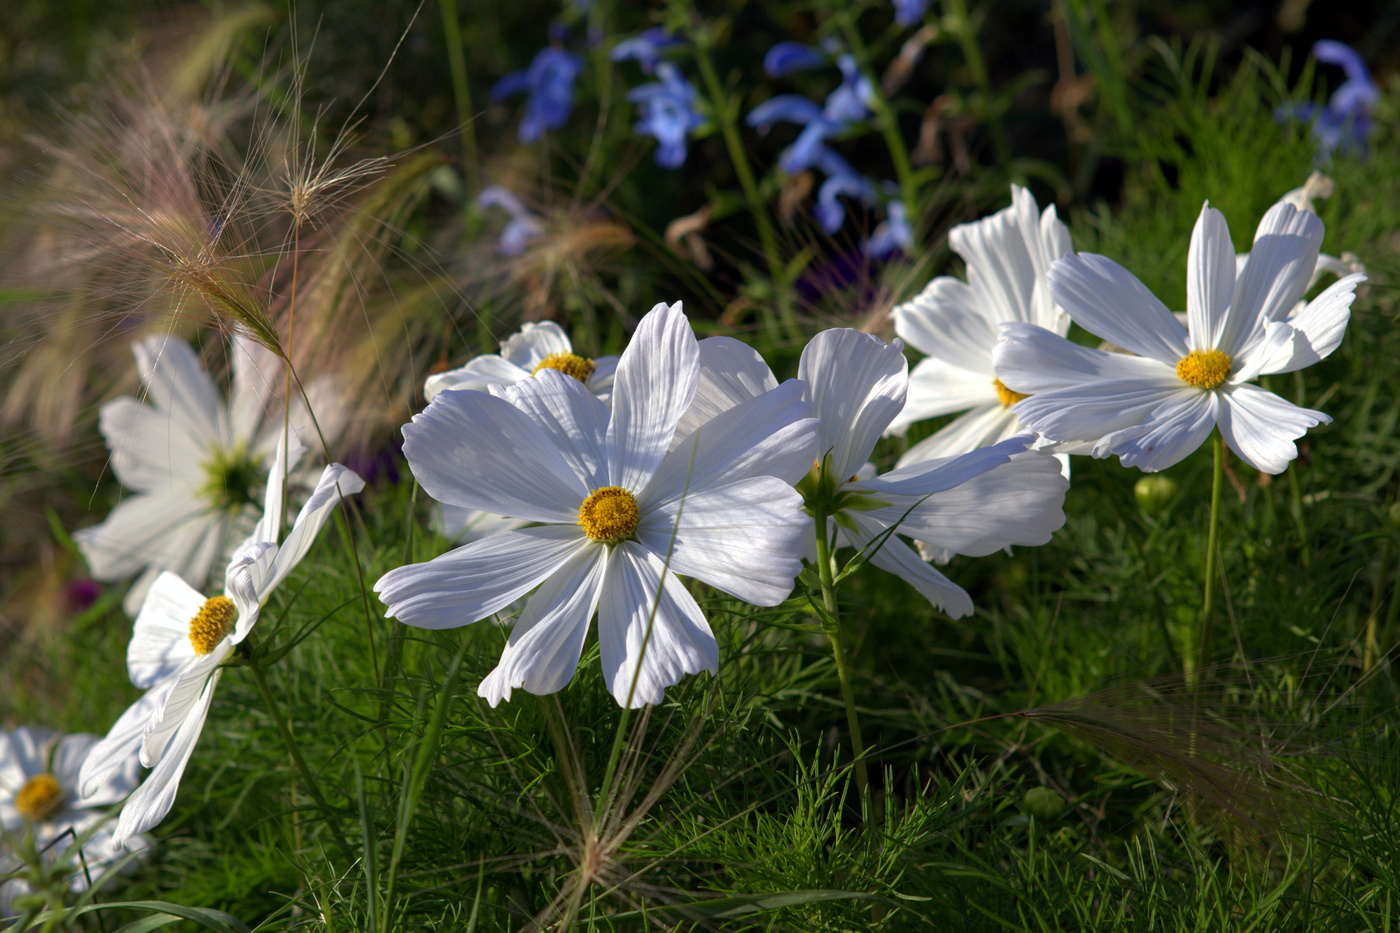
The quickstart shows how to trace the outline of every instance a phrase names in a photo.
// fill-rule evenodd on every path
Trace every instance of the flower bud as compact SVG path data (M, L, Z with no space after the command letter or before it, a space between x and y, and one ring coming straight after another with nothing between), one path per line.
M1144 476L1137 481L1134 488L1134 495L1141 510L1148 515L1157 514L1167 507L1178 493L1178 484L1168 476L1161 474L1150 474Z
M1400 499L1389 506L1388 513L1388 519L1392 528L1400 529Z
M1058 818L1064 810L1065 800L1060 794L1050 788L1041 786L1033 788L1026 792L1023 798L1023 809L1030 815L1041 820L1052 820Z

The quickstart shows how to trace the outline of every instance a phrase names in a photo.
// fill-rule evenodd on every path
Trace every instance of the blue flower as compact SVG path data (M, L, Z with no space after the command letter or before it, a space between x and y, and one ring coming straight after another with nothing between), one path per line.
M765 133L775 122L788 122L804 126L796 141L780 155L780 165L787 174L797 174L818 163L818 150L825 147L825 140L844 131L853 124L871 115L868 102L874 94L870 82L860 72L854 58L846 53L836 59L844 80L827 98L823 106L798 95L779 95L755 107L746 118L747 123Z
M665 168L676 168L683 164L687 156L687 138L690 132L705 122L695 108L696 93L674 64L664 61L656 63L656 73L661 81L636 87L628 95L628 99L641 107L641 118L633 128L638 134L654 136L659 144L654 160Z
M895 8L895 22L902 27L908 27L922 20L930 0L892 0Z
M518 137L523 142L533 142L547 130L559 129L568 121L573 105L573 84L583 65L581 57L551 46L539 51L528 69L511 73L502 78L490 91L491 99L497 101L522 92L527 93L526 112L519 126Z
M862 248L867 256L877 259L887 259L898 249L907 255L912 253L913 238L904 203L896 199L888 202L886 220L877 226Z
M818 190L817 204L814 209L814 215L820 227L828 234L834 234L843 226L846 215L845 206L839 197L844 196L856 198L867 206L874 203L877 195L876 186L868 179L858 174L841 155L822 144L813 151L813 165L828 176Z
M653 73L664 49L680 44L681 40L660 27L653 27L636 36L622 41L613 47L609 55L611 61L637 60L646 74Z
M1312 103L1285 104L1276 110L1275 117L1280 120L1291 119L1313 121L1313 133L1318 143L1318 160L1327 161L1333 150L1364 152L1366 139L1372 131L1371 111L1381 95L1360 55L1353 48L1334 40L1319 40L1313 47L1313 54L1319 61L1342 67L1347 79L1333 93L1325 106L1320 109Z
M504 255L518 256L524 249L527 242L543 233L543 226L539 218L528 210L514 193L501 186L489 186L481 191L476 199L477 206L483 209L494 206L504 209L511 216L498 241L497 250Z
M774 45L766 54L764 60L764 70L770 77L782 77L794 72L814 69L826 65L831 57L822 49L804 45L793 41L786 41Z

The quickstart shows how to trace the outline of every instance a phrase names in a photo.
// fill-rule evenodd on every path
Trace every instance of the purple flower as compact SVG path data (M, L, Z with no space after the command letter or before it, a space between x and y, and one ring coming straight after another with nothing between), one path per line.
M494 206L504 209L511 217L498 240L497 251L505 255L519 255L524 249L527 242L543 232L543 226L538 217L530 212L515 194L501 186L489 186L481 191L476 199L477 206L483 209Z
M583 65L582 58L551 46L539 51L528 69L514 72L505 76L491 89L490 97L497 101L522 92L527 93L526 112L519 125L518 136L522 142L533 142L547 130L558 129L566 123L571 113L573 102L573 84Z
M619 42L608 55L612 61L637 60L645 74L653 74L663 50L680 44L681 40L661 27L653 27L634 37Z
M829 234L835 234L844 223L846 212L840 196L855 197L867 206L874 203L877 193L875 185L868 179L858 174L841 155L823 144L814 151L814 165L828 176L819 188L814 215L822 229Z
M91 607L101 595L102 589L99 583L89 577L79 577L68 581L64 589L64 603L67 611L73 613L81 612Z
M1318 142L1318 159L1326 163L1334 149L1364 153L1366 140L1373 130L1371 111L1380 98L1379 88L1374 84L1365 63L1356 51L1343 43L1333 40L1319 40L1313 47L1313 54L1319 61L1342 67L1347 79L1333 93L1324 107L1319 108L1313 103L1286 104L1277 109L1274 117L1279 120L1295 119L1312 121L1314 136Z
M823 106L798 95L779 95L755 107L746 118L747 123L765 133L776 122L790 122L804 127L797 140L780 155L780 165L787 174L796 174L818 164L818 151L825 147L826 140L841 133L855 123L871 115L868 102L874 94L870 83L860 72L853 56L845 53L836 59L844 80L827 98Z
M887 259L898 250L908 255L912 252L912 229L909 223L904 203L896 199L888 202L886 220L877 226L863 247L865 254L873 259Z
M774 45L766 54L764 60L764 70L770 77L782 77L794 72L814 69L826 65L831 57L822 49L804 45L798 42L786 41Z
M635 88L628 95L628 99L641 107L641 118L633 127L638 134L654 136L659 144L654 160L665 168L677 168L685 162L687 155L687 137L692 130L702 125L704 121L695 108L696 93L673 63L661 61L656 64L656 73L661 80Z
M929 4L929 0L892 0L895 8L895 22L902 27L908 27L922 20Z

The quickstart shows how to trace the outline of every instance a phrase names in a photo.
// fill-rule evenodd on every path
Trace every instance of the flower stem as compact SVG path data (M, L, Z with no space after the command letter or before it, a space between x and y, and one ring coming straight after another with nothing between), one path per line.
M458 10L456 0L439 0L455 99L466 186L469 192L475 192L479 186L477 148L472 119L472 101L466 70Z
M261 664L249 637L245 642L248 646L248 664L267 710L280 734L294 766L313 801L326 817L328 825L336 843L347 859L354 861L355 857L347 841L340 831L337 823L338 815L320 793L315 780L303 757L287 722L281 712L276 699L269 687Z
M817 559L825 616L823 626L832 648L842 692L851 738L857 786L863 809L867 809L867 818L874 820L874 814L868 810L870 804L864 742L841 634L840 622L830 547L826 532L827 516L824 508L818 506L814 509L816 525Z
M1218 547L1218 534L1224 478L1223 457L1223 438L1218 430L1213 433L1214 466L1211 499L1211 508L1208 531L1203 601L1199 624L1199 638L1193 669L1190 673L1198 685L1202 682L1209 655L1214 607L1214 586L1217 573L1216 566Z

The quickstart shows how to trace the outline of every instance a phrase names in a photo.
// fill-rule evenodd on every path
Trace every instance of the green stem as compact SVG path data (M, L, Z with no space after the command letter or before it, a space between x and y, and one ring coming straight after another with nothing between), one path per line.
M1307 523L1297 469L1291 464L1288 473L1291 507L1298 533L1300 550L1300 562L1305 570L1311 569L1312 563Z
M1203 682L1205 670L1209 657L1214 609L1214 594L1218 545L1218 534L1224 479L1223 456L1223 439L1218 429L1213 435L1214 468L1211 496L1211 508L1208 532L1203 601L1199 624L1199 640L1192 675L1198 685Z
M851 736L857 786L863 809L867 810L867 819L874 820L874 814L869 809L868 773L865 758L865 746L842 638L830 546L827 535L827 516L824 508L818 506L814 509L816 526L817 560L826 617L823 621L823 627L832 647Z
M915 234L914 250L917 254L919 246L916 219L919 215L913 165L904 139L899 129L897 115L880 89L880 83L872 73L868 52L857 27L854 15L841 16L842 30L862 72L869 81L872 95L869 103L875 114L893 164L900 189L900 195Z
M354 854L338 826L338 815L321 794L314 778L301 753L288 724L281 712L276 699L270 688L250 637L243 643L248 646L248 664L261 695L266 709L271 717L288 751L293 764L299 775L309 796L326 817L329 828L337 845L348 860L354 861Z
M473 192L479 187L477 149L472 120L472 103L466 68L456 0L439 0L443 23L458 119L463 161L463 168L468 192Z

